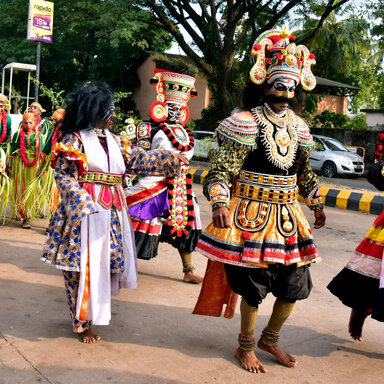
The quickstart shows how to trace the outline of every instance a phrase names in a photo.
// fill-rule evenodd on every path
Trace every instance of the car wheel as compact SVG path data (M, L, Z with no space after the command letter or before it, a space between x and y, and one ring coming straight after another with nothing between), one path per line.
M337 170L336 166L333 162L329 161L326 161L323 165L321 169L322 175L330 178L335 176L337 172Z

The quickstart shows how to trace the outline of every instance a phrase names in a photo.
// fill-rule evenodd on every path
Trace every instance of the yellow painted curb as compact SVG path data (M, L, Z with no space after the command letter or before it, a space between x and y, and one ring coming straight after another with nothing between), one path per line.
M359 202L359 210L365 212L370 213L370 204L375 195L367 194L363 194Z
M324 204L325 202L325 198L330 188L322 187L320 187L320 194L322 198L323 202Z
M336 205L338 208L347 209L347 205L349 196L351 195L352 191L342 190L341 189L337 196L336 201Z
M206 170L202 172L201 177L201 183L203 183L204 179L207 175L209 171Z

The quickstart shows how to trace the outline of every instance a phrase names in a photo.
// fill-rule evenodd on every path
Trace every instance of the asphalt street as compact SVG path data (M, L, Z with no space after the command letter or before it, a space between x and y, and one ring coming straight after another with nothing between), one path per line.
M352 341L347 331L349 310L327 291L326 285L343 266L374 220L375 216L336 208L326 208L327 222L324 228L312 231L323 260L311 267L314 288L309 299L297 303L281 334L281 345L298 358L299 366L291 369L279 365L273 357L261 351L255 351L268 370L268 374L249 374L239 366L234 356L239 328L240 317L238 307L234 319L197 316L191 314L201 287L181 282L182 268L177 251L166 244L161 244L159 256L151 261L139 261L138 289L124 290L112 301L112 320L110 326L94 328L103 338L94 345L85 345L72 333L61 272L40 262L47 220L39 220L28 230L20 228L20 222L8 223L0 229L0 384L37 383L140 383L146 384L169 383L194 384L198 383L329 384L382 383L384 375L384 352L383 323L367 318L362 343ZM260 306L255 335L259 334L267 322L274 301L271 295ZM210 206L202 195L201 185L193 185L200 203L204 227L210 220ZM198 273L204 274L206 258L194 252L194 262ZM314 221L313 214L304 207L310 223Z

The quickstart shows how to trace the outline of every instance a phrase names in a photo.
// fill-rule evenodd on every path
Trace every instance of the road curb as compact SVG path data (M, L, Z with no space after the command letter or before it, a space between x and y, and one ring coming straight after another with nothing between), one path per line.
M350 210L364 212L377 215L383 211L384 207L384 196L371 194L353 192L349 190L336 189L321 187L320 192L325 206L334 207ZM202 184L205 177L208 173L208 170L204 169L191 168L190 171L193 183Z

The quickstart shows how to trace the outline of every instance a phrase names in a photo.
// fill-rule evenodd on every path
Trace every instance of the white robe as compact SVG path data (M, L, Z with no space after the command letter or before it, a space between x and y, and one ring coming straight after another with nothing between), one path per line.
M122 229L124 261L125 269L123 273L113 273L111 279L110 264L110 243L111 221L111 209L107 209L97 202L102 185L94 183L95 201L97 212L85 217L81 223L81 267L79 287L77 301L76 318L79 319L84 290L87 268L87 260L89 264L90 286L87 315L87 320L91 320L96 325L108 325L111 318L111 292L116 296L120 287L137 288L137 263L135 246L134 233L125 200L123 198L121 211L116 210L119 221ZM88 172L101 172L121 175L125 174L125 164L118 144L110 133L106 130L106 140L108 148L109 164L107 156L94 130L85 130L80 132L88 165ZM118 186L123 194L122 184Z

